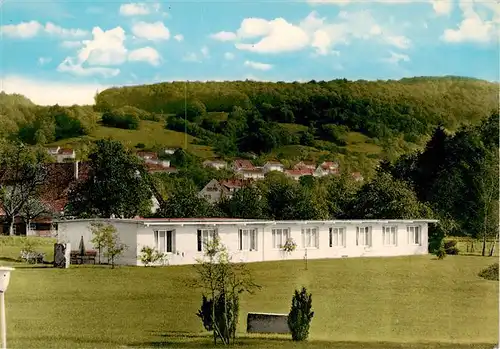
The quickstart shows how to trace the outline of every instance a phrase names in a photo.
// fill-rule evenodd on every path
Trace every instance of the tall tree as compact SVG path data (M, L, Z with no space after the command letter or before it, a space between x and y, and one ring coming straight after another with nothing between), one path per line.
M383 172L379 172L371 182L364 184L354 199L348 206L346 211L348 218L355 219L418 219L433 218L433 213L429 207L418 200L415 194L409 185L402 181L394 179L390 174Z
M156 214L156 215L161 217L182 218L198 218L220 216L220 212L206 200L198 195L198 190L194 183L189 179L181 179L169 194L167 198Z
M258 186L249 186L239 189L231 198L223 199L219 204L220 209L228 216L233 218L256 219L263 219L267 218L268 209L264 194Z
M44 163L47 159L46 154L39 148L29 147L21 143L3 143L0 148L0 203L9 224L9 235L13 235L15 218L27 204L30 199L37 196L47 177L47 171Z
M75 186L70 192L67 210L68 215L91 217L110 217L114 215L119 217L130 218L138 215L143 216L151 213L152 201L152 193L147 176L149 175L140 160L124 148L120 142L109 140L98 140L94 150L89 156L90 169L88 178Z

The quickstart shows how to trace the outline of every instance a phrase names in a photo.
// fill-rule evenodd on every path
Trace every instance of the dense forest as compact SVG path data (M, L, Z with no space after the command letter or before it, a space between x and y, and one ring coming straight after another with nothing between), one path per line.
M392 81L356 81L340 80L300 83L239 81L227 82L179 82L112 88L96 93L94 106L37 106L22 96L0 93L0 128L2 136L17 139L30 144L48 144L90 135L101 127L140 131L141 122L154 122L166 129L187 133L196 138L190 143L209 146L220 157L246 156L250 153L261 155L271 154L278 158L309 156L296 154L302 149L312 149L331 159L344 154L356 157L358 163L369 162L372 167L381 159L389 158L393 160L402 154L423 146L438 125L452 132L462 125L475 124L489 115L497 106L497 85L485 81L456 77L421 77ZM346 147L352 134L363 136L372 147L384 151L364 154L363 150ZM292 147L288 153L279 150L285 147ZM176 146L184 146L180 140Z

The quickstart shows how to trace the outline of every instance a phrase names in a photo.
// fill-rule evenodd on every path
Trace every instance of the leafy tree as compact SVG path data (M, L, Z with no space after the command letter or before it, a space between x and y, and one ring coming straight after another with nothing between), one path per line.
M220 216L220 212L207 201L198 195L198 189L190 179L184 179L177 182L177 186L170 192L164 204L157 213L157 215L163 217L182 218L209 217Z
M103 231L104 239L104 243L105 255L111 263L111 268L113 269L115 265L115 260L124 253L124 251L129 247L120 241L118 233L116 229L113 225L107 225Z
M20 214L29 202L31 198L37 197L47 177L47 172L44 163L46 159L46 155L41 149L35 148L31 148L20 143L15 143L7 144L5 143L0 146L0 204L5 214L9 227L9 235L13 235L13 227L15 217Z
M268 210L267 203L265 199L265 193L263 193L259 187L253 186L247 186L249 187L244 187L234 193L231 198L223 198L219 204L220 209L228 216L233 218L254 219L266 219Z
M43 216L48 217L53 215L52 211L40 198L36 196L31 196L33 197L29 197L27 201L19 211L20 216L24 219L26 225L27 231L31 231L31 222L35 219Z
M147 180L148 173L136 157L125 149L120 142L109 140L98 140L94 151L89 155L90 171L88 179L79 183L70 191L67 211L69 215L89 217L104 217L108 218L114 215L120 217L131 218L137 216L143 216L150 213L152 204L152 192Z
M112 225L99 222L93 222L90 226L92 236L91 241L94 247L96 247L98 251L98 263L101 264L101 256L102 252L106 247L106 243L111 239L110 237L116 230Z
M139 128L140 119L138 115L134 113L128 113L120 108L116 110L110 111L103 113L102 120L103 124L112 127L135 130Z
M301 291L295 290L290 311L288 317L288 326L292 334L292 341L303 341L307 339L309 334L310 323L314 315L312 308L312 295L308 293L305 287L302 287Z
M414 219L433 218L433 211L426 205L420 202L411 188L405 182L394 179L391 175L384 172L379 172L373 180L363 185L352 202L348 205L347 216L351 219Z
M240 295L245 292L252 294L259 286L253 282L251 274L243 263L233 263L225 246L221 243L219 238L216 235L213 240L205 243L204 250L205 252L203 258L199 259L195 265L198 275L195 285L200 287L203 291L201 308L196 315L201 319L205 329L213 332L214 345L219 338L224 345L228 345L235 340L239 311L239 303Z

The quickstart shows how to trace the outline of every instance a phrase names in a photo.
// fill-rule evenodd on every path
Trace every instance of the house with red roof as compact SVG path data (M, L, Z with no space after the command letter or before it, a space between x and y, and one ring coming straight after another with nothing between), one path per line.
M76 159L76 153L73 149L69 148L62 148L58 146L57 147L53 147L47 148L47 152L57 161L55 162L61 163L69 161L72 161Z
M314 172L314 176L318 177L322 177L328 175L338 175L340 172L339 168L339 164L337 162L329 161L328 162L324 162L319 165L318 166Z
M295 180L299 180L302 176L313 176L314 172L314 170L312 169L302 168L304 169L295 169L285 170L284 172L286 176Z

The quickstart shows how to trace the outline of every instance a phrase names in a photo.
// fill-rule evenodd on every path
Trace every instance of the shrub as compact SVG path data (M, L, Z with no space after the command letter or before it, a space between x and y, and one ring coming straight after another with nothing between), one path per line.
M442 246L438 248L435 252L436 257L440 260L444 259L446 256L446 252L444 246Z
M145 266L149 266L154 264L159 261L163 258L163 255L160 253L155 249L148 246L144 246L141 250L141 253L140 257L141 261Z
M444 241L444 249L447 255L458 255L459 253L459 249L455 246L457 245L457 241L454 240Z
M143 143L137 143L135 147L135 148L139 149L143 149L147 146Z
M102 123L107 126L125 129L131 129L135 130L139 128L140 119L138 115L132 114L128 114L121 110L114 110L116 111L105 112L102 116Z
M485 279L494 281L498 281L499 279L499 263L494 263L481 271L478 275L479 276Z
M292 340L297 341L302 341L307 339L309 334L310 323L315 313L311 311L312 307L312 295L307 293L306 287L302 287L302 291L295 290L295 293L292 299L292 303L290 312L288 316L288 326L292 335Z

